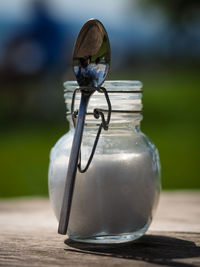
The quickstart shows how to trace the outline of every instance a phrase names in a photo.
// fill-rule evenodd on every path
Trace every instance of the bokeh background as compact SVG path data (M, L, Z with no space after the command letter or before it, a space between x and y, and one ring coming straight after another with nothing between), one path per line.
M77 34L84 23L92 17L101 20L106 28L110 39L112 52L112 64L109 79L128 79L141 80L144 85L143 103L144 107L144 118L142 124L142 129L153 141L159 149L162 166L162 181L163 189L200 189L199 169L200 165L200 72L200 1L188 0L103 0L99 1L95 0L9 0L0 2L0 125L0 197L12 197L28 195L48 195L47 177L50 149L55 143L69 128L65 118L65 108L63 94L63 81L74 79L72 72L71 62L73 47Z

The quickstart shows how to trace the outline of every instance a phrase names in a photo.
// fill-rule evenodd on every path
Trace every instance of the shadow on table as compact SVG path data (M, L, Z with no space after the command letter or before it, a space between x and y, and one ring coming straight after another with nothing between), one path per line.
M200 256L200 247L196 246L194 242L189 241L171 237L155 235L146 235L136 241L121 245L98 245L82 243L75 242L69 239L65 240L65 244L76 249L64 249L67 251L74 251L74 252L91 254L101 256L107 256L127 259L132 260L138 260L156 264L171 266L178 266L183 267L196 266L191 263L184 263L176 260L178 259L191 258Z

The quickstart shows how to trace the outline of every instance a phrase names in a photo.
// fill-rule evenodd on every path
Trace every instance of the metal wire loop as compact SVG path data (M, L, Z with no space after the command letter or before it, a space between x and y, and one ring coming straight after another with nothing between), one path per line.
M92 150L87 163L85 167L82 170L81 161L81 149L80 149L78 166L77 166L80 173L82 173L86 172L89 167L94 155L98 142L101 133L102 127L104 130L108 130L110 120L111 116L112 109L111 104L107 91L104 87L100 87L96 88L96 87L92 89L94 89L101 93L104 93L108 106L108 110L105 111L109 114L107 114L107 118L106 120L103 112L106 110L98 109L94 109L93 114L95 119L99 119L101 116L101 123L99 126L95 140L93 145ZM75 128L76 126L76 118L78 114L78 110L75 110L74 112L75 97L77 92L82 90L84 89L85 91L85 88L78 88L76 89L75 89L72 96L71 110L72 120Z

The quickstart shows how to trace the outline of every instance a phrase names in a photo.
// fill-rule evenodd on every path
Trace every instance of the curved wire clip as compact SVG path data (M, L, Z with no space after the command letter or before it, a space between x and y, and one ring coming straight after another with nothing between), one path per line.
M93 113L89 113L90 115L93 114L95 119L99 119L101 116L101 123L99 126L95 140L93 146L92 150L87 163L85 167L82 170L81 163L81 149L79 155L78 169L80 173L82 173L86 172L89 167L94 155L98 142L101 133L102 127L104 130L108 130L110 120L111 116L112 109L111 104L107 91L104 87L95 87L94 90L96 90L100 93L104 93L108 106L108 112L106 120L102 109L95 109L94 108ZM71 111L72 119L74 126L75 128L76 126L76 118L78 114L78 110L74 110L75 98L77 92L84 89L85 88L79 88L75 89L72 96Z

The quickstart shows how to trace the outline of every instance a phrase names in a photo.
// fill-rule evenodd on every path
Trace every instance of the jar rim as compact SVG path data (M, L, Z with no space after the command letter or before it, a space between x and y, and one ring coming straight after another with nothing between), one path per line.
M140 81L130 80L108 80L103 83L103 87L105 87L109 95L110 100L112 108L110 124L114 125L128 123L133 120L135 125L139 125L139 123L142 118L142 113L141 115L142 108L142 104L141 100L142 96L142 84ZM90 125L96 124L96 120L94 117L93 113L95 109L101 109L104 113L108 113L108 106L104 95L96 90L92 95L89 102L87 110L88 110L88 115L86 118L86 124ZM72 97L75 90L79 88L77 81L68 81L64 83L64 94L65 102L69 111L66 116L71 123L71 111ZM78 110L80 102L81 94L79 90L75 97L74 106L73 110Z
M141 89L143 86L142 82L141 82L137 80L107 80L101 85L110 91L134 91L132 90L142 91ZM77 88L79 87L77 81L67 81L63 83L64 89L65 87L64 92L72 92Z

